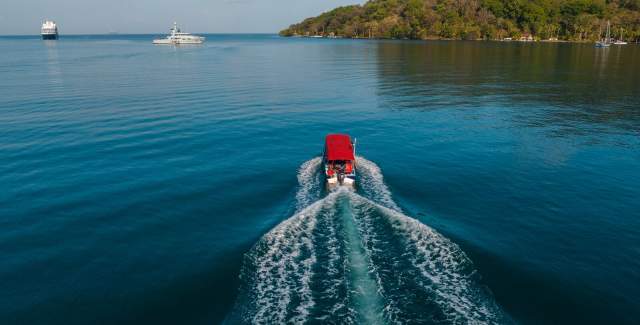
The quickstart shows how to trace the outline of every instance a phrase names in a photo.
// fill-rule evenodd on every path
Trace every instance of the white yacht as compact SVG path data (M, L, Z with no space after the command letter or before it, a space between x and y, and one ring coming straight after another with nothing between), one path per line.
M174 22L174 26L170 29L172 33L165 38L153 40L153 44L168 45L193 44L202 44L206 38L200 36L192 35L189 33L183 32L177 27L177 23Z
M43 40L57 40L58 38L58 31L56 23L53 21L46 20L42 25L41 30L41 35Z

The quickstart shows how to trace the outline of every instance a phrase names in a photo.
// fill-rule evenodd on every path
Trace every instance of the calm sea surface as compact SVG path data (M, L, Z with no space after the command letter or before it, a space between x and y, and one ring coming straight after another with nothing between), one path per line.
M0 323L11 324L171 323L178 324L316 322L387 323L639 323L640 312L640 45L596 49L590 44L536 44L485 42L434 42L286 39L271 35L209 35L203 47L153 47L150 35L142 36L70 36L48 43L33 37L0 37ZM328 193L321 185L319 156L326 133L343 132L356 137L361 179L355 192L344 190Z

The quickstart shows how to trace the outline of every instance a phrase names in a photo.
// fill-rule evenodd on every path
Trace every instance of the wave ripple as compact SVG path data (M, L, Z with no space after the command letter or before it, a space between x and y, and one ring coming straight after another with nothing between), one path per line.
M471 261L458 246L434 230L401 212L383 181L382 173L376 164L358 156L360 176L358 193L344 189L333 191L322 198L322 181L320 175L321 158L315 158L301 165L298 176L300 187L296 196L298 212L271 230L246 254L241 276L242 284L238 301L228 321L259 324L324 322L335 323L422 323L440 324L477 323L505 323L509 320L479 281L479 276Z

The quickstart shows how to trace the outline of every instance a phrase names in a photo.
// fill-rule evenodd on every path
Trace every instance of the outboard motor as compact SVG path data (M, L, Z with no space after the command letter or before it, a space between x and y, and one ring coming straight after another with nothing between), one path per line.
M337 175L338 183L341 185L343 185L344 177L345 179L345 165L341 163L337 167Z
M340 171L339 173L338 171L337 178L340 185L343 185L344 180L345 176L344 172Z

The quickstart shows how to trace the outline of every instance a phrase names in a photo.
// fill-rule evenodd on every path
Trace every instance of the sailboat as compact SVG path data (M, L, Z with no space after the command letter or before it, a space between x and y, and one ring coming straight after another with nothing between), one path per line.
M595 46L598 48L607 48L611 45L610 36L610 21L607 21L607 27L606 36L603 40L596 42Z

